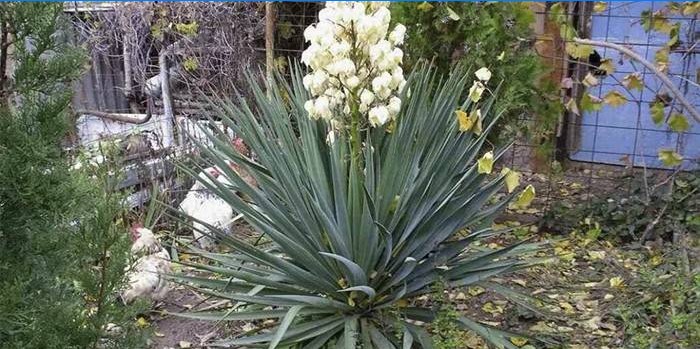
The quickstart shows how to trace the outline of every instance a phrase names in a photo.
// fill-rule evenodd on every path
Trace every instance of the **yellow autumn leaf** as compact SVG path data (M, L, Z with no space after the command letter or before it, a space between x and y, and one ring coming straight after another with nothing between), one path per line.
M696 14L700 12L700 2L687 2L683 4L683 6L681 12L683 16L690 16Z
M426 1L417 6L417 9L422 11L426 11L426 12L434 8L435 7L428 2Z
M632 90L636 89L641 91L643 89L643 85L640 73L633 73L624 77L622 81L623 86L624 86L628 89Z
M480 136L483 130L482 123L482 117L480 109L471 112L469 117L473 124L473 132L478 136Z
M519 186L521 174L519 172L512 170L510 168L504 167L501 172L505 177L505 181L508 193L511 193Z
M599 65L599 69L604 71L609 75L613 74L615 72L615 68L614 64L612 60L608 58L601 61L601 64Z
M521 337L510 337L510 341L516 346L518 347L522 347L528 343L528 339Z
M613 107L617 107L622 105L626 103L627 101L623 94L618 91L614 90L609 92L603 97L603 101L607 104Z
M650 108L651 116L652 120L656 125L660 125L663 122L665 114L664 110L664 106L663 102L657 101L652 104Z
M461 18L457 13L448 6L446 6L447 11L448 13L448 17L453 20L456 21L460 20Z
M469 119L468 114L464 111L460 109L459 109L455 111L455 112L459 125L459 131L464 132L470 131L473 126L473 122Z
M493 166L494 162L493 152L491 151L490 151L486 153L477 161L478 165L478 173L483 174L490 174L492 171Z
M605 11L607 8L607 2L595 2L593 9L594 12L599 13Z
M671 149L663 149L658 151L658 156L659 160L665 165L670 167L674 167L679 165L682 163L683 157Z
M493 302L486 302L482 307L483 311L493 315L498 314L502 314L504 310L502 306L494 304Z
M588 58L592 54L594 50L592 46L588 45L578 44L571 42L567 42L565 48L566 52L572 57L576 59Z
M597 86L599 83L599 79L595 77L592 73L589 72L584 78L581 82L582 82L584 86L588 87Z
M470 295L473 297L477 296L485 292L485 289L481 287L477 286L473 286L475 287L469 287L468 290L469 295Z
M656 51L654 58L658 69L663 72L665 72L668 70L669 58L669 50L668 48L664 48Z
M502 61L505 57L505 51L502 51L497 58L498 61Z
M512 205L513 208L520 209L524 209L530 206L530 205L534 199L536 194L535 189L532 185L528 185L518 197Z
M690 125L687 119L683 115L678 113L674 113L668 120L668 124L671 130L675 132L684 132L689 130L690 129Z
M611 288L621 288L624 286L624 282L622 278L618 276L616 277L610 278L609 283Z
M143 317L139 317L136 322L136 325L141 328L145 328L149 326L151 324Z
M602 107L603 100L599 98L588 93L584 93L582 97L580 102L581 108L584 112L593 111L599 111Z
M580 116L579 108L578 107L574 98L569 98L569 101L565 104L565 108L572 113L578 116Z

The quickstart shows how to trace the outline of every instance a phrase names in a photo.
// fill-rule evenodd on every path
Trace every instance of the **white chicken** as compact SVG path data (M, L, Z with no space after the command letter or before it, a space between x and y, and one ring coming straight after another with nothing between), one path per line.
M187 195L180 205L180 210L187 215L192 218L193 233L196 243L202 248L208 250L212 250L214 246L214 239L207 235L211 232L208 227L199 221L215 227L225 233L230 235L231 224L234 212L230 205L206 187L204 183L211 181L203 172L198 175L198 179L188 192ZM211 167L204 170L217 180L225 183L227 181L215 167Z
M133 241L131 252L137 259L133 266L129 269L127 277L129 281L127 289L123 291L120 295L121 300L126 304L133 302L136 298L147 298L153 300L159 300L163 299L169 290L169 283L163 275L171 273L171 265L169 253L162 247L152 231L139 225L134 225L131 229L131 237Z
M210 181L205 172L212 176L214 179L227 186L232 187L231 183L218 167L210 167L198 174L197 182L192 186L187 195L180 205L180 210L184 213L192 218L193 233L195 240L201 248L208 250L212 250L215 244L214 240L210 236L210 230L203 224L198 221L200 221L216 228L226 234L231 234L231 225L234 220L234 212L230 205L210 190L203 184ZM238 165L229 161L228 166L235 172L248 184L254 187L258 187L255 179L242 168ZM249 157L250 153L247 147L240 138L236 138L232 143L233 147L243 156Z

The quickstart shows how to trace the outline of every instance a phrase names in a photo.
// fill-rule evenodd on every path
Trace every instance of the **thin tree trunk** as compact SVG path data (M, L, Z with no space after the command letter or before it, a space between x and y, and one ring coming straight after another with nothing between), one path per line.
M266 2L265 7L265 15L266 27L265 36L266 58L266 77L269 83L271 83L273 78L274 70L274 61L275 19L275 10L273 2ZM268 96L271 94L268 88Z

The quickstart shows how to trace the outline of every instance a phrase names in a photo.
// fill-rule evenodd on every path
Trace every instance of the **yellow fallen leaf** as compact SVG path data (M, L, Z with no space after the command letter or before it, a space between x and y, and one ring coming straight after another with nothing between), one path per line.
M494 152L490 151L486 153L477 161L478 167L478 173L483 174L491 174L494 162L494 160L493 153Z
M473 286L475 287L470 287L468 288L468 292L472 297L477 296L485 292L485 289L481 287L477 286Z
M663 257L659 255L654 255L650 260L650 264L655 267L662 264L663 262Z
M165 334L158 332L154 332L154 335L157 337L165 337Z
M570 303L566 302L559 302L559 306L561 307L565 314L574 314L575 312L574 308Z
M528 343L528 341L526 338L520 337L510 337L510 342L519 347L521 347Z
M502 306L496 305L495 304L491 302L487 302L482 306L482 310L493 315L498 314L502 314L504 310Z
M620 288L624 286L624 282L622 278L620 277L614 277L610 279L609 282L611 288Z
M435 7L428 2L426 1L417 6L417 9L423 11L428 11L434 8L432 7Z
M179 343L179 347L182 348L191 348L192 346L193 345L189 342L185 341L180 341Z
M141 328L145 328L149 326L151 324L143 317L139 317L136 322L136 325Z
M588 251L588 255L591 260L597 260L604 259L606 254L605 253L604 251Z

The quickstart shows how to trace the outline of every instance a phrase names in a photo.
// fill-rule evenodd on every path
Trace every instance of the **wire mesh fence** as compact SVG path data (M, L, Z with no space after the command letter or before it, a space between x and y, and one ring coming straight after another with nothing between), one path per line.
M683 170L697 169L700 145L700 128L696 125L678 134L650 120L649 104L662 99L672 109L678 106L677 101L667 97L665 90L649 69L612 50L598 47L587 59L573 59L566 51L567 41L561 37L559 27L549 19L552 4L536 3L532 7L537 18L534 28L533 48L551 69L549 79L562 86L560 92L563 103L573 99L578 106L584 93L603 100L609 91L620 90L627 103L619 107L604 106L595 111L569 110L562 114L550 139L518 138L501 163L524 174L523 181L534 185L537 191L536 207L524 212L512 212L525 221L537 222L544 216L556 214L556 205L585 206L607 197L622 197L633 192L641 181L662 181L678 172L659 164L657 152L659 148L670 148L684 155ZM643 11L656 12L667 2L653 1L649 2L608 2L603 11L595 11L591 2L566 2L564 13L574 25L580 37L622 44L649 60L653 60L656 52L665 47L663 34L643 29ZM322 3L304 2L276 2L274 61L277 69L285 72L288 58L299 58L306 45L303 35L304 28L316 21ZM694 104L698 105L698 68L695 56L698 51L695 16L667 15L665 19L679 24L679 42L670 52L669 76ZM199 137L196 108L175 104L180 132ZM637 74L645 86L640 90L621 89L623 81L629 74ZM610 58L616 70L610 73L600 71L601 59ZM598 81L597 85L586 88L584 81L589 73ZM554 152L541 152L545 143L554 145ZM520 120L526 123L538 123L537 115ZM264 43L259 40L255 51L264 52ZM187 144L188 136L175 141ZM152 154L144 153L150 159Z

